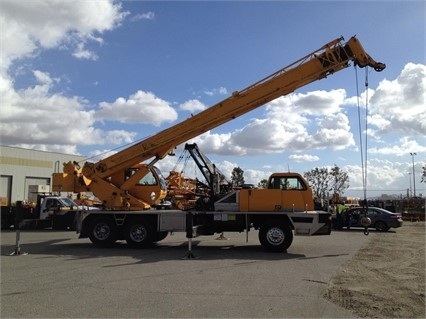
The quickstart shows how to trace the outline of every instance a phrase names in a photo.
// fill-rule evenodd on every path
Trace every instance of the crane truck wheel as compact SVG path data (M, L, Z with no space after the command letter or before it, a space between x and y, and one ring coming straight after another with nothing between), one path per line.
M89 239L96 245L102 247L107 247L111 246L116 242L117 238L117 227L113 219L103 216L101 216L94 219L91 224L89 235Z
M161 231L156 233L155 233L153 237L153 242L158 242L164 239L168 236L168 232L166 231Z
M135 248L140 248L152 245L153 241L153 235L152 228L149 222L148 222L142 218L134 218L126 223L124 227L124 233L125 239L129 246Z
M281 221L277 221L271 220L272 221L267 221L260 227L259 234L259 240L262 246L267 250L273 252L285 252L289 248L292 243L293 239L293 233L291 227L287 224Z

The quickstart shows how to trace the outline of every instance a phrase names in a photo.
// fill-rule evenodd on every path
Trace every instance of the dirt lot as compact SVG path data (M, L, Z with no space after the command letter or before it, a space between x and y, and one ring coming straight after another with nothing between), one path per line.
M324 297L341 306L351 310L360 317L385 318L425 318L425 222L404 222L404 227L393 229L386 233L377 233L370 239L368 244L355 255L331 281L325 293Z

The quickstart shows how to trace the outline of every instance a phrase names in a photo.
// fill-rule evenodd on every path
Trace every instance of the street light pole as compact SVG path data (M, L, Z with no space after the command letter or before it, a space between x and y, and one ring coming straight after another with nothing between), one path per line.
M410 154L412 157L412 162L413 178L413 189L414 197L416 197L416 192L415 177L415 173L414 160L414 156L417 155L415 152L410 152Z
M412 182L411 177L412 173L410 171L409 174L409 197L412 197Z

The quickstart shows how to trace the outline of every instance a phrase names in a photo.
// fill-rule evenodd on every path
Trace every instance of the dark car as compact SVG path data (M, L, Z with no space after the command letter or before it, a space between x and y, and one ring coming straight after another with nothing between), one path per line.
M368 207L368 211L367 215L371 220L371 224L368 228L374 228L379 231L387 231L391 228L397 228L402 226L403 222L401 214L391 212L387 210L381 208L375 207ZM365 227L361 224L361 220L365 215L365 208L361 207L358 207L345 210L342 215L343 221L343 228L347 228L348 224L352 227ZM333 218L335 222L335 214Z

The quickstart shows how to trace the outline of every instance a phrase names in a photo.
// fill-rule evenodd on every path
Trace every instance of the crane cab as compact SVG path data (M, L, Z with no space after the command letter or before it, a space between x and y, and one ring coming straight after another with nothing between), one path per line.
M150 167L144 164L139 164L116 173L110 176L109 182L114 185L121 185L120 188L123 192L121 201L125 203L120 206L126 206L126 201L131 210L145 209L152 205L160 203L166 196L167 192L166 182L160 170L154 166ZM149 204L145 205L138 204L138 201Z

